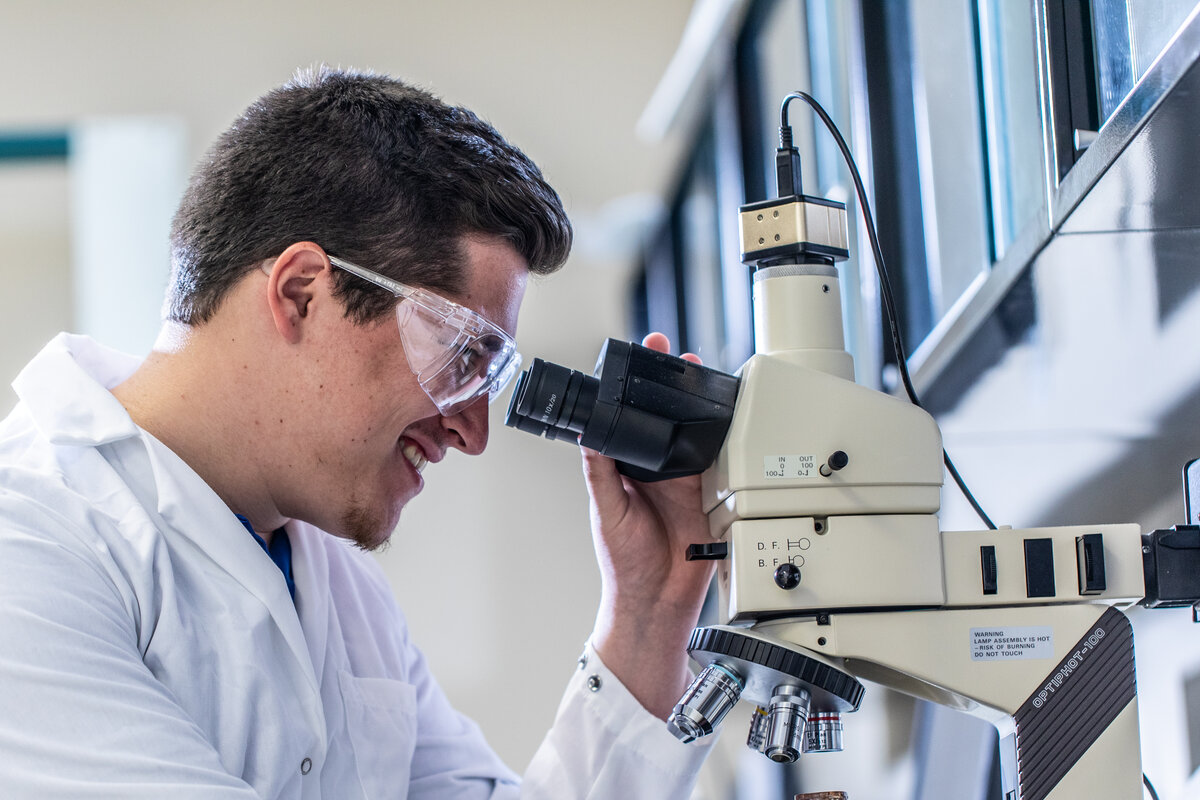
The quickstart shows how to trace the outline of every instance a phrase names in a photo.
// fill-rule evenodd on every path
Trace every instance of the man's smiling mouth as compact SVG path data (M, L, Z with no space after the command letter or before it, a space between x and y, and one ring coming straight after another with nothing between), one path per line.
M421 473L428 461L420 447L410 442L406 442L402 448L402 452L405 457L417 472Z

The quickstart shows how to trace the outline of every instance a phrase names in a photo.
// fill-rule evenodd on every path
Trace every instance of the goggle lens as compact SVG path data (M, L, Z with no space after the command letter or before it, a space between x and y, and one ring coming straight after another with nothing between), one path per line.
M478 313L427 290L404 284L330 254L330 264L390 291L401 299L396 307L397 321L409 366L423 389L444 416L454 415L486 394L490 404L519 370L521 359L511 335Z
M455 316L470 315L473 319L451 319L430 309L418 298L404 298L397 306L397 318L406 355L419 383L443 415L453 415L487 394L489 404L518 372L521 358L515 347L515 342L483 317L460 307L455 311L466 312ZM473 323L469 327L485 329L474 334L468 331L464 322Z

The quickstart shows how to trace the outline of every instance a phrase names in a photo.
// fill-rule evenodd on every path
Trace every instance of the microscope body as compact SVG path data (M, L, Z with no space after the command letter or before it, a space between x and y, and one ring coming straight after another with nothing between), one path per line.
M859 709L866 680L985 719L1000 731L1003 800L1139 800L1143 793L1132 627L1121 609L1139 602L1148 608L1189 606L1200 623L1200 509L1200 459L1186 480L1189 524L1144 535L1132 524L943 532L939 522L944 453L936 420L915 404L855 383L853 359L845 350L836 262L849 257L846 209L840 202L800 194L799 158L786 123L787 102L785 98L776 162L779 196L739 208L742 258L753 274L755 353L735 376L635 345L608 340L592 377L539 359L518 380L505 424L536 435L584 444L614 458L620 470L639 481L700 474L710 539L688 547L688 559L718 559L719 624L695 629L687 650L702 669L672 711L667 728L686 743L711 734L741 698L754 704L747 745L778 763L842 749L843 716ZM864 190L856 176L856 186L870 230Z
M756 270L754 296L757 353L743 366L736 408L724 446L701 482L711 535L724 555L717 566L721 625L696 630L689 650L732 695L755 704L748 744L776 761L792 761L802 753L841 749L842 715L856 710L863 691L860 678L978 716L994 724L1001 735L1004 800L1134 800L1141 797L1141 770L1132 631L1119 609L1143 598L1142 539L1136 524L984 531L940 531L938 517L942 479L942 439L934 419L913 404L853 383L853 363L844 349L836 275L829 264L790 264ZM701 736L721 709L709 708L672 724ZM685 715L703 706L702 686L680 703Z
M867 608L890 604L895 597L908 597L911 605L937 605L943 597L938 520L942 478L940 433L934 420L920 407L854 383L852 358L844 350L841 327L841 300L833 267L820 265L761 268L755 275L756 340L760 349L742 368L739 396L727 438L712 467L702 475L703 501L714 539L726 541L737 557L718 564L723 603L733 622L781 600L787 608ZM792 564L802 572L801 584L789 590L780 589L771 578L781 564ZM852 573L834 567L837 563L857 565ZM879 557L863 558L865 546Z

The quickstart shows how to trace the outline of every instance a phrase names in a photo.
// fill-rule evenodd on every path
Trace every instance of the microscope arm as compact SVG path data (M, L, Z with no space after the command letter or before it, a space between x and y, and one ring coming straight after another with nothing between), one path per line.
M699 629L691 653L702 664L716 662L745 679L741 698L769 709L777 685L798 684L810 694L808 718L856 710L861 691L831 691L846 675L864 679L974 715L994 724L1001 733L1006 789L1022 800L1139 797L1141 772L1131 627L1119 608L1140 600L1143 593L1143 540L1135 525L941 532L935 554L914 545L928 541L927 523L889 537L896 523L929 517L826 518L821 534L814 533L812 519L742 521L731 526L728 557L719 564L724 611L743 626ZM789 589L777 584L773 561L803 563L805 578ZM746 533L751 530L769 532L766 540ZM723 631L724 636L702 635L702 631ZM779 670L781 663L806 667Z

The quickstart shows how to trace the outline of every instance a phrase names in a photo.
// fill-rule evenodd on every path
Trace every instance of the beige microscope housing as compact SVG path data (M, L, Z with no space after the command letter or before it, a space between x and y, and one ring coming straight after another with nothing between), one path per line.
M757 259L753 290L757 353L744 364L734 418L717 460L703 476L703 496L717 553L721 625L695 630L689 650L704 669L681 702L669 727L684 741L707 735L739 698L756 704L748 744L779 762L793 761L801 754L841 749L842 715L856 710L864 692L858 677L983 718L1000 730L1005 800L1138 800L1142 786L1132 630L1121 609L1144 597L1141 533L1135 525L942 532L938 520L944 461L940 433L932 416L908 402L855 384L852 359L844 348L838 278L831 263L765 265ZM793 197L742 208L743 251L752 254L774 241L807 241L845 251L845 215L812 198Z

